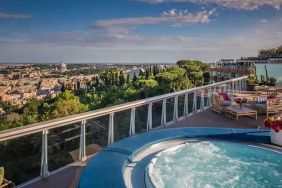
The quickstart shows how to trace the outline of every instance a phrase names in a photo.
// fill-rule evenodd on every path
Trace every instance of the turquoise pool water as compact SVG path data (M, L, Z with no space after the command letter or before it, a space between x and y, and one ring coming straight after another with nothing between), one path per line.
M163 188L190 188L232 187L282 187L282 154L278 152L250 145L235 142L217 141L201 141L197 142L191 142L167 149L156 155L148 166L147 172L154 187Z

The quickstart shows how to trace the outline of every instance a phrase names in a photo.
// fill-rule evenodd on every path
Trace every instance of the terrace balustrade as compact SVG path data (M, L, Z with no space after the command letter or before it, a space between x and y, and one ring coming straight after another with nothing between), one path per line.
M85 161L95 153L98 146L102 148L113 143L118 140L128 136L132 136L138 133L173 126L176 122L189 117L210 107L212 103L212 92L225 92L232 93L246 89L246 84L247 76L241 77L212 84L162 95L100 109L66 117L17 128L6 130L0 132L0 141L3 145L0 149L3 149L5 146L10 147L9 142L26 137L21 143L39 143L38 152L42 158L27 158L27 160L39 160L32 169L37 169L38 173L16 180L18 184L24 183L27 184L37 178L47 178L50 174L61 168L63 168L76 161ZM0 157L0 164L5 166L11 177L16 173L9 169L9 165L1 164L3 161ZM25 142L29 139L37 138L35 142ZM63 161L70 155L73 157L67 161Z

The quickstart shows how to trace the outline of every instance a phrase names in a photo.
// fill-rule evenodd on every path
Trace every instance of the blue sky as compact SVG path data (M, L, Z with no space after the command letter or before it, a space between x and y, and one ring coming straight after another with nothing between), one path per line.
M282 42L282 0L80 0L50 0L46 1L40 0L0 0L0 62L19 62L36 63L51 62L55 63L61 61L77 63L130 62L137 63L160 63L175 62L181 59L197 59L207 62L212 62L224 58L239 58L243 56L256 56L259 49L280 46Z

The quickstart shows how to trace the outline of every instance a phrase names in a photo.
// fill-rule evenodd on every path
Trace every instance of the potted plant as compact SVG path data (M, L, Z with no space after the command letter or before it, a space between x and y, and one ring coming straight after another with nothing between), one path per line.
M264 120L264 123L265 127L269 128L271 131L271 143L281 146L282 146L282 124L281 117L272 117L274 116L270 117Z
M241 110L243 108L243 104L247 103L247 98L243 98L237 97L235 98L234 99L234 100L240 107Z
M256 74L255 67L254 65L249 68L249 72L247 82L247 90L250 91L254 91L254 87L258 85L257 75Z

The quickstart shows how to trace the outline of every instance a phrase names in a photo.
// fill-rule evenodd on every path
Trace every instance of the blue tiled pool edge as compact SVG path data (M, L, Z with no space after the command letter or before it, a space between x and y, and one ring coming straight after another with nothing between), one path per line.
M78 187L81 188L91 187L112 188L112 187L119 188L125 188L126 186L123 176L125 168L128 162L132 160L133 156L137 153L150 145L164 141L182 138L212 138L236 140L251 142L256 142L270 144L270 132L267 130L245 129L221 128L200 128L173 128L156 130L139 134L126 138L115 143L104 149L93 158L88 163L81 175Z

